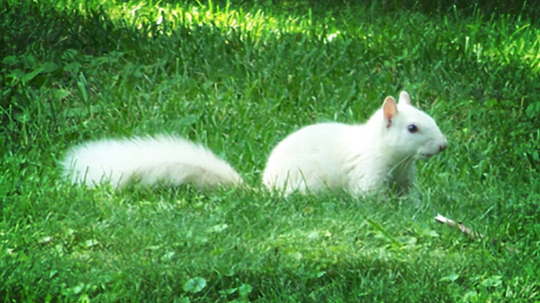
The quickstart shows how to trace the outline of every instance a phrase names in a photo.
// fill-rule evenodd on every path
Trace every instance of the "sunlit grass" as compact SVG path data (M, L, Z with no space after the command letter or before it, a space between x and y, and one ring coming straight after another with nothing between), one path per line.
M257 38L288 33L299 33L318 36L325 34L325 38L330 41L343 34L357 37L361 39L377 39L369 26L351 26L338 17L313 19L311 7L304 2L285 2L281 13L276 13L270 6L262 8L255 6L238 6L228 2L214 3L210 1L203 3L199 2L185 3L158 3L130 1L117 5L106 2L93 2L93 7L101 7L110 17L141 28L148 24L160 25L167 23L169 32L177 27L212 26L224 31L237 30L242 34ZM489 21L479 11L471 19L472 22L466 25L463 31L456 32L455 22L446 18L432 29L444 36L452 34L456 36L449 46L476 57L478 63L489 61L510 64L516 60L524 61L536 73L540 67L540 29L531 26L526 20L514 22L504 17ZM59 3L58 8L75 7L84 13L89 4L75 3ZM490 24L490 39L484 39L486 24ZM403 14L404 18L410 19L414 22L424 18L410 18L410 14ZM419 32L431 30L419 24ZM392 22L384 18L377 23ZM367 13L359 11L361 15ZM354 7L361 10L363 7Z
M321 35L323 30L330 33L333 24L315 24L311 17L312 13L309 7L302 7L302 1L299 5L292 2L285 3L291 10L283 9L283 14L274 12L273 8L269 5L263 8L249 5L235 5L229 2L218 4L211 1L204 3L199 2L183 3L159 3L154 4L144 1L129 1L117 5L107 1L102 2L94 1L90 8L99 7L113 19L141 28L150 24L161 25L166 24L169 32L179 26L192 28L196 26L212 26L224 31L237 30L243 34L258 38L269 35L279 35L285 33L301 33L309 35ZM76 9L83 13L87 13L88 4L75 1L62 1L57 3L57 7L61 9L72 8ZM330 35L330 40L339 33L335 31ZM165 33L165 28L160 32Z

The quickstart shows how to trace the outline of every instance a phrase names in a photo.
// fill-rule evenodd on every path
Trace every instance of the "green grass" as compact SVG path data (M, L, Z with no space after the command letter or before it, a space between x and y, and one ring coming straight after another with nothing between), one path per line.
M1 0L0 98L0 185L0 297L6 302L379 302L540 302L540 198L539 119L540 32L537 6L509 1L471 6L462 2L396 1L370 3L315 1L204 2L26 1ZM294 129L318 121L362 122L380 106L385 95L398 95L403 88L411 94L414 103L435 117L449 141L449 149L437 157L418 164L418 188L412 197L356 200L347 195L275 197L259 189L262 168L272 147ZM187 187L150 189L133 187L118 192L104 186L93 189L74 187L63 180L57 162L70 146L92 139L175 132L208 146L238 169L252 188L203 192ZM486 240L473 240L432 220L439 213L461 222L486 236ZM512 252L490 240L504 241Z

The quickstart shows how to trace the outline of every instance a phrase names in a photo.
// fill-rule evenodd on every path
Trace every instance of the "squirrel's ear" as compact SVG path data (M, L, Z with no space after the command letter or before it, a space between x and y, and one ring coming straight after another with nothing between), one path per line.
M398 113L396 102L394 98L390 96L385 99L385 100L383 104L383 111L385 119L387 123L387 128L391 126L392 120Z
M399 100L399 104L407 105L411 105L411 100L409 95L406 91L402 91L400 94Z

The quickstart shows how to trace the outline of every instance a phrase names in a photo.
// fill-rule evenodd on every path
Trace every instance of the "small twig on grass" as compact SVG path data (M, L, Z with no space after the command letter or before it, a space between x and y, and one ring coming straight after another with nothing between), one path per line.
M479 233L474 232L472 229L462 224L462 222L458 222L458 223L439 214L433 219L438 222L445 225L450 226L448 227L453 228L456 226L459 231L465 234L471 238L472 239L484 238L484 235ZM507 245L503 242L496 241L498 240L496 239L492 239L493 243L495 244L499 243L502 247L506 248L508 251L513 252L519 252L514 248L512 247Z
M456 222L443 216L439 214L435 217L436 221L442 224L444 224L452 228L456 226L457 225L458 230L467 235L471 238L474 239L479 238L483 238L484 236L483 234L475 233L472 230L472 229L464 225L460 222L456 223Z

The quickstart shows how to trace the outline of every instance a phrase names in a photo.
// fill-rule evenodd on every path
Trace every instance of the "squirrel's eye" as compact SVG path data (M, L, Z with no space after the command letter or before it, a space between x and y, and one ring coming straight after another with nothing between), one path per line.
M414 133L418 132L418 127L416 125L412 124L408 126L408 129L410 133Z

